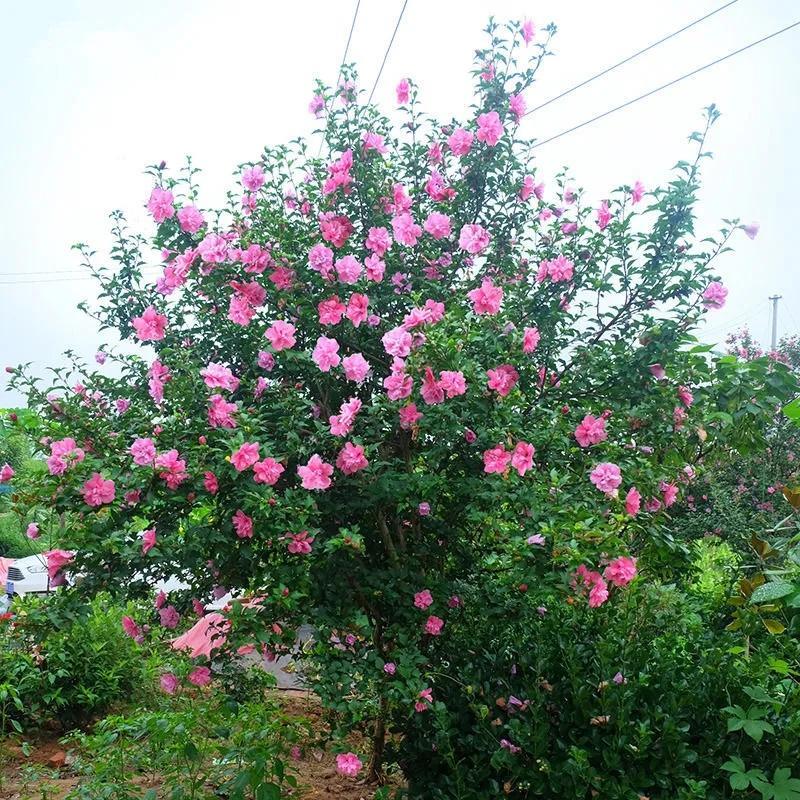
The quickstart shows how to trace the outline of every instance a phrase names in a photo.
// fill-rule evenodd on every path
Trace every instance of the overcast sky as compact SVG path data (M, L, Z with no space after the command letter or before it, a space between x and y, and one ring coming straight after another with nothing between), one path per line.
M355 0L240 0L139 0L129 3L100 0L41 0L22 4L4 0L0 50L0 365L34 361L38 372L63 362L61 352L68 347L89 358L101 342L93 323L74 307L94 292L93 282L79 279L77 255L68 248L76 241L89 242L101 251L107 246L108 212L121 207L141 229L150 230L143 209L151 185L142 168L163 159L177 168L186 153L203 169L201 206L220 202L236 164L257 157L262 148L310 132L314 124L307 110L315 76L334 82L353 14ZM761 232L754 241L736 236L736 251L717 265L730 289L728 305L706 324L708 341L722 341L726 332L747 322L762 343L768 340L768 294L781 294L778 334L800 332L800 254L797 245L800 117L800 27L616 114L542 147L537 156L545 180L566 164L595 202L617 184L641 179L649 188L667 179L674 162L690 154L685 136L701 124L701 109L714 101L723 112L709 142L716 158L706 165L699 214L703 231L715 230L722 216L761 222ZM617 0L613 3L498 0L410 0L375 97L390 109L396 80L409 75L419 83L426 110L443 117L462 114L470 99L471 52L483 43L482 30L490 10L500 20L530 17L541 27L552 21L559 27L553 49L527 99L530 108L722 4L724 0ZM528 134L543 139L800 19L797 0L740 0L734 5L643 57L527 118ZM363 87L372 85L403 0L362 0L348 60L357 62ZM0 392L0 405L19 404L23 398Z

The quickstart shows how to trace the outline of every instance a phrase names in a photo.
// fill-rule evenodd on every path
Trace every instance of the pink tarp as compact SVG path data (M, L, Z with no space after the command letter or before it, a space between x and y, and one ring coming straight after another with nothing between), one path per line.
M0 557L0 591L5 591L5 585L8 579L8 568L14 563L16 559Z

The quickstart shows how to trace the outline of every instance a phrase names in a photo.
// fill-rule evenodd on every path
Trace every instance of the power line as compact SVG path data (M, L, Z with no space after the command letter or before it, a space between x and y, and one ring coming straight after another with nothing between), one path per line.
M715 60L695 69L652 90L570 128L533 145L531 149L537 148L595 122L636 103L722 62L755 46L771 39L800 25L800 19L798 21Z
M638 57L706 20L725 9L735 4L739 0L730 0L730 1L679 29L631 55L613 65L590 77L530 110L522 116L527 116L539 110L587 85L595 80L608 74L620 67L632 61Z
M399 27L405 12L408 0L404 0L404 2L397 20L393 33L389 42L367 102L368 106L370 104L380 79L394 41Z

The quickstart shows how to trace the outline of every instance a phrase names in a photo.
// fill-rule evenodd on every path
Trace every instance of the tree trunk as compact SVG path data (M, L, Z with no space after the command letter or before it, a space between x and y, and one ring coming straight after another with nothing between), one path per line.
M370 783L377 783L382 784L384 780L383 769L383 763L385 743L385 720L388 704L385 697L381 697L379 713L374 726L372 740L372 751L367 770L366 780Z

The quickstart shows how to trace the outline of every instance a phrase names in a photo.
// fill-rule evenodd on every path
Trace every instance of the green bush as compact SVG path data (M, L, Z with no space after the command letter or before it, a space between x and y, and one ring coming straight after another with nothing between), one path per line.
M134 609L108 605L108 598L98 595L86 609L74 608L72 624L54 628L48 609L51 599L27 598L14 604L15 618L4 622L0 632L0 685L13 685L20 700L8 714L23 727L38 726L53 718L68 728L144 692L154 684L154 665L145 652L123 633L121 617Z
M609 800L627 800L640 796L677 799L730 797L729 775L738 762L721 769L732 757L768 776L783 768L795 769L800 755L797 732L800 721L800 690L777 666L774 647L767 645L745 651L737 634L711 625L703 616L704 603L672 587L641 583L632 587L625 603L594 610L509 587L465 597L464 614L446 647L447 675L431 676L436 702L430 713L417 714L416 727L400 744L399 761L416 765L410 788L411 797L472 799L552 797L580 800L594 795Z

